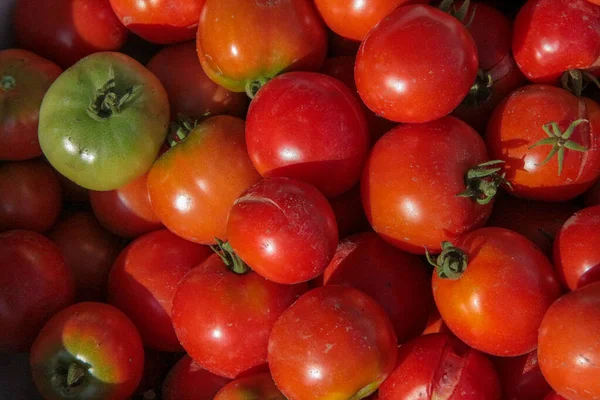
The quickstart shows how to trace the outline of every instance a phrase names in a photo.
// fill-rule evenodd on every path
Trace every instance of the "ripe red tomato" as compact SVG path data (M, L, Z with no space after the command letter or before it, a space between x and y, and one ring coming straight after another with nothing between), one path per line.
M13 229L22 229L31 230L42 233L51 228L58 218L62 204L62 194L60 184L56 172L40 158L26 161L8 162L0 165L0 232Z
M62 73L62 69L52 62L28 51L17 49L0 50L0 104L2 104L2 113L0 113L0 140L3 144L0 148L0 160L23 160L36 157L42 154L37 134L39 111L44 94L57 77Z
M2 310L0 317L0 353L15 353L27 350L46 321L54 314L73 302L75 293L75 284L73 274L67 266L59 248L47 238L35 232L19 230L0 233L0 293L0 303Z
M199 16L205 0L179 0L175 3L170 0L109 0L116 15L126 27L137 35L152 43L167 44L194 39L197 29Z
M396 8L371 30L362 43L357 56L355 70L356 84L359 94L367 106L377 114L390 120L400 122L425 122L435 120L448 114L459 105L468 93L477 75L478 63L477 49L474 41L467 29L458 19L436 8L426 5L416 4Z
M428 123L400 125L386 134L375 144L364 169L361 184L363 206L373 229L387 241L403 250L419 254L424 254L424 245L430 252L439 252L443 241L454 240L464 233L483 225L491 213L492 201L482 205L478 202L490 200L501 180L499 175L472 179L466 176L477 171L479 165L489 161L484 142L476 131L458 119L449 116ZM473 187L474 198L456 196ZM488 191L486 196L482 190Z
M598 245L600 241L600 206L592 206L577 212L568 219L559 231L554 242L553 253L554 265L562 282L570 289L574 290L595 281L600 281L600 249Z
M327 48L326 30L311 0L207 0L201 12L197 36L197 46L198 56L204 70L211 80L234 92L246 92L251 98L267 80L284 71L301 70L318 70L324 60Z
M510 191L513 195L534 200L555 202L569 200L581 194L591 187L600 176L600 105L585 97L579 98L560 88L547 85L529 85L517 90L504 99L494 111L487 127L486 141L491 158L503 160L507 179L512 185Z
M334 214L326 198L314 187L306 183L286 178L267 178L252 186L236 200L229 213L227 224L227 235L230 245L234 252L256 272L266 278L277 283L290 284L308 281L322 274L334 255L338 242L338 233Z
M567 400L567 399L563 397L556 393L557 392L552 391L543 399L546 400Z
M191 118L200 118L207 113L213 115L226 114L244 118L248 102L247 96L243 93L234 93L214 83L203 70L197 56L195 41L172 45L164 48L155 55L147 64L147 68L157 76L167 92L171 108L171 114L174 118L181 114Z
M587 70L595 75L600 76L600 71L597 67L600 60L600 8L585 0L528 0L520 10L515 21L512 47L515 59L519 67L528 79L533 82L544 83L556 83L564 72L571 70Z
M114 51L120 49L127 39L128 30L120 23L108 0L56 0L51 2L44 0L17 0L13 21L17 42L20 47L30 50L41 56L54 61L64 68L68 67L87 55L102 51Z
M240 400L253 399L276 400L287 400L276 386L270 374L268 373L261 373L259 374L243 377L229 383L218 392L214 399L215 400Z
M137 239L121 252L110 272L108 302L120 309L133 321L140 333L145 346L161 351L181 351L181 346L173 328L171 309L178 283L188 271L197 266L213 253L209 247L187 241L166 230L159 230L145 235Z
M386 312L392 323L399 343L403 343L408 340L421 334L426 326L433 304L429 272L419 257L401 251L387 243L374 232L368 232L351 236L340 243L333 259L323 274L323 284L328 285L345 285L360 290L370 296L380 304Z
M444 249L436 261L436 272L433 277L432 284L435 303L445 323L457 337L475 349L497 356L516 356L528 353L536 348L538 327L547 309L560 294L561 289L550 262L534 244L520 234L501 228L488 227L469 232ZM506 333L510 325L510 334Z
M220 389L230 382L230 379L216 375L204 369L195 361L190 356L186 354L177 362L169 372L163 383L162 390L162 400L213 400Z
M62 219L53 227L48 236L60 249L61 253L65 258L66 264L73 272L75 278L76 294L76 301L105 301L107 297L107 291L109 272L114 262L122 248L121 241L101 227L99 223L91 212L77 212Z
M162 224L154 212L151 205L147 186L148 178L148 172L133 181L117 189L109 191L89 191L89 199L94 213L102 225L107 229L120 237L129 238L135 238L147 233L161 228Z
M215 238L226 239L226 224L228 212L236 199L242 192L260 179L260 175L253 166L247 151L245 140L244 121L238 118L229 116L215 116L202 121L189 133L185 139L160 157L153 165L148 176L148 190L153 210L167 228L182 238L199 243L215 244Z
M597 337L600 330L600 282L595 282L567 294L558 299L548 310L540 326L538 354L540 367L549 384L555 391L568 399L587 400L594 400L600 398L600 381L597 377L597 367L600 363L600 342Z
M359 184L351 189L335 197L328 199L334 213L338 230L338 234L340 239L344 238L352 234L361 232L372 231L371 227L367 219L362 204Z
M107 400L125 400L130 398L141 379L144 365L144 351L138 331L130 320L119 310L107 304L91 302L86 302L73 305L54 315L43 328L31 348L30 361L33 378L36 386L46 400L61 400L67 398L93 398Z
M274 381L284 395L291 400L333 399L360 399L373 393L392 371L395 366L397 341L391 322L382 307L369 296L356 289L338 285L329 285L314 289L305 294L283 313L273 328L269 339L268 354L269 365Z
M551 390L542 373L538 363L537 349L527 354L515 357L496 357L492 360L499 374L501 384L504 394L506 400L544 400L546 396Z
M399 347L395 369L389 377L381 386L379 390L379 400L411 399L484 400L499 400L501 396L501 389L497 375L491 362L481 353L469 347L452 336L442 333L435 333L419 337Z
M358 182L368 150L370 140L365 117L359 102L342 82L326 75L310 72L291 72L276 77L266 84L252 101L248 112L246 124L246 138L249 154L254 165L262 176L267 177L281 176L301 180L316 187L329 197L338 195L350 189Z

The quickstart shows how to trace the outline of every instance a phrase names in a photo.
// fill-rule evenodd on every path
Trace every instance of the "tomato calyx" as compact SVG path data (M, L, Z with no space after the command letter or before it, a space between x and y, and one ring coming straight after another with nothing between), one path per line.
M0 78L0 89L1 87L3 91L9 91L15 88L16 86L16 82L15 78L9 75L5 75Z
M544 165L557 154L558 158L558 174L560 177L564 163L564 156L567 149L580 152L587 152L587 148L571 140L569 140L577 126L585 122L590 122L586 119L579 119L572 122L564 133L561 131L557 122L552 122L545 124L542 128L549 137L540 140L529 147L529 149L544 145L551 145L552 147L546 158L538 165Z
M186 138L189 134L198 124L198 120L194 120L184 115L180 114L175 122L174 120L170 125L169 133L167 138L167 142L170 148L175 146Z
M465 197L474 199L478 204L483 205L490 203L497 193L500 186L504 184L510 187L510 183L505 178L505 173L500 174L501 167L495 167L495 165L505 163L501 160L493 160L478 165L468 170L465 177L466 190L456 195L459 197Z
M101 88L97 89L87 110L88 115L95 120L102 121L109 119L112 115L121 113L120 112L125 108L127 104L131 102L142 89L143 85L135 85L129 88L124 91L118 90L121 94L117 93L117 86L115 76L114 68L109 68L109 79Z
M465 26L469 27L471 24L475 16L476 6L474 6L470 15L469 16L470 0L464 0L460 6L461 7L456 7L456 0L442 0L438 7L442 11L447 13L453 16L463 23Z
M217 238L214 238L217 243L216 245L212 245L210 246L213 251L220 256L226 266L233 272L237 274L245 274L251 270L247 264L237 255L229 243L230 242L225 242Z
M492 76L489 72L485 72L479 68L475 82L469 91L462 103L468 106L475 107L489 100L492 95L492 89L494 82Z
M60 394L65 397L72 397L73 393L80 390L84 385L88 367L77 361L73 361L69 363L59 363L54 372L54 376L52 378L52 382Z
M252 99L254 98L262 86L264 86L270 79L265 77L261 77L254 80L250 80L246 82L245 87L245 91L249 98Z
M436 272L440 278L454 280L459 279L466 269L468 262L468 255L462 250L453 246L451 242L446 241L441 243L442 252L434 260L425 246L425 255L428 262L435 268Z
M563 88L578 97L581 97L582 93L591 82L599 88L600 88L600 82L597 77L585 70L573 69L575 70L570 70L563 73L560 81Z
M374 393L385 379L386 378L381 378L367 385L358 391L356 394L349 398L349 400L359 400L367 397Z

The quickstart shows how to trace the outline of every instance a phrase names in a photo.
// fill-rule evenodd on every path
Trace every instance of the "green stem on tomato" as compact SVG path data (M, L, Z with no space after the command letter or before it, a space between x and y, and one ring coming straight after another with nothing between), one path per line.
M510 187L510 183L505 178L505 173L500 174L501 167L495 166L505 162L501 160L493 160L478 165L469 169L466 174L465 179L466 190L456 195L459 197L464 197L473 199L479 204L484 205L491 202L498 192L500 186L504 184Z
M435 267L436 272L440 278L454 280L459 279L466 269L468 264L468 256L464 251L454 246L449 242L442 242L442 251L435 260L425 247L425 251L427 260L431 265Z
M214 238L218 245L212 245L211 248L214 252L220 256L226 266L233 272L239 274L243 274L249 272L250 270L249 266L237 255L229 243L221 240L217 238Z
M263 77L253 80L246 81L245 90L246 93L250 99L253 99L261 88L269 81L269 78Z
M116 83L114 69L110 68L109 71L109 79L101 88L97 89L87 110L89 116L98 121L103 121L108 119L114 114L120 113L136 96L144 85L136 85L128 89L123 94L118 94L116 91Z
M16 85L16 82L15 78L9 75L4 75L0 80L0 86L4 91L8 91L14 89Z

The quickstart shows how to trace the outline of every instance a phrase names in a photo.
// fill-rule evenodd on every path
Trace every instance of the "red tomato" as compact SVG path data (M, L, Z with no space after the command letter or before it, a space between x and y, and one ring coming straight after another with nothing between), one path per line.
M132 32L148 41L159 44L167 44L194 39L197 29L199 16L205 0L179 0L175 3L171 0L110 0L110 4L120 21Z
M463 122L453 117L446 117L429 123L400 125L386 134L375 144L364 169L361 184L363 206L373 229L387 241L403 250L423 255L425 245L431 252L440 252L440 242L455 239L464 233L483 225L491 213L492 201L482 205L478 202L490 200L501 180L498 175L480 178L468 178L467 175L479 170L478 165L489 161L484 142L476 131ZM456 196L470 188L474 189L474 198ZM484 195L482 190L488 191L488 195Z
M554 265L562 281L569 289L574 290L592 282L600 280L600 239L600 206L592 206L577 212L567 220L559 231L554 242L553 253Z
M338 230L338 234L340 239L359 232L371 231L371 227L367 219L362 205L360 189L360 185L356 185L355 187L335 197L328 199L334 213Z
M0 353L15 353L27 350L46 321L54 314L73 302L75 293L75 286L73 274L67 266L59 248L46 237L31 231L7 231L0 234L0 294L0 303L2 310L0 314Z
M161 351L181 351L181 346L173 328L171 317L171 309L178 283L188 271L200 264L213 253L209 247L187 241L166 230L162 230L149 233L137 239L121 252L110 273L108 302L127 314L138 328L145 346Z
M128 31L119 21L110 5L109 0L57 0L53 1L39 0L17 0L13 22L15 29L17 43L22 47L54 61L64 68L69 67L80 59L92 53L104 51L115 51L121 48L127 38Z
M543 400L547 394L552 390L543 376L538 363L537 349L527 354L515 357L496 357L493 361L498 372L506 400Z
M397 8L371 30L362 43L357 56L355 71L356 83L360 95L367 106L377 114L393 121L402 122L425 122L435 120L448 114L459 105L468 93L476 77L478 65L477 49L473 39L463 24L456 18L434 7L417 4Z
M204 369L195 361L190 356L186 354L172 368L164 381L162 389L162 400L213 400L215 396L221 388L231 381L230 379L218 376Z
M128 238L135 238L141 235L161 228L162 224L154 212L151 205L147 187L148 177L148 172L133 181L117 189L109 191L89 191L89 197L93 211L100 222L106 229L121 237Z
M38 123L39 111L42 100L47 90L57 77L62 73L62 69L52 62L28 51L16 49L0 50L0 104L2 104L2 112L0 116L0 140L3 144L0 148L0 160L23 160L36 157L42 154L38 138Z
M598 66L600 59L600 8L585 0L528 0L521 9L515 21L512 45L515 59L519 67L530 81L541 83L556 83L564 72L575 69L587 70L600 77Z
M55 222L60 214L62 203L62 194L60 184L56 172L40 158L26 161L8 162L0 165L0 232L13 229L22 229L31 230L42 233L49 229Z
M435 333L444 333L449 335L454 336L445 323L441 317L437 308L438 307L434 307L430 315L425 329L421 335L425 335Z
M433 275L432 285L435 302L442 318L456 336L475 349L497 356L516 356L526 354L537 347L537 331L546 310L560 294L560 287L550 262L534 244L520 234L501 228L487 227L466 234L444 250L437 259L437 273Z
M266 278L277 283L290 284L308 281L322 274L334 255L338 241L338 233L334 214L326 198L315 187L302 182L286 178L268 178L259 182L247 190L236 200L229 213L227 225L227 235L230 245L234 252L256 272Z
M567 400L567 399L563 397L556 393L557 392L552 391L543 399L546 400Z
M597 367L600 363L600 342L597 337L600 330L600 282L596 282L564 295L553 304L544 317L539 330L539 345L538 350L539 364L542 372L550 385L555 391L568 399L587 400L595 400L600 398L600 381L597 375Z
M245 117L248 98L244 93L234 93L214 83L203 70L197 56L195 41L172 45L164 48L153 57L146 67L157 76L167 92L171 108L171 115L175 117L181 114L194 119L200 118L208 113L212 115L225 114L236 116L241 118Z
M120 240L102 228L92 213L86 212L78 212L64 218L55 225L47 236L59 247L68 267L73 271L75 279L77 301L105 301L107 296L107 286L110 269L122 248Z
M408 340L421 334L425 327L432 309L433 301L430 282L430 274L419 257L403 252L388 244L375 233L370 232L353 235L340 243L333 259L323 274L323 283L327 285L344 285L353 287L370 296L380 304L386 312L392 323L399 343L403 343Z
M501 388L495 371L491 362L482 354L449 335L441 333L435 333L419 337L399 347L395 369L389 377L381 386L379 390L379 400L416 399L434 400L438 399L455 400L500 400Z
M197 36L198 57L206 74L216 83L234 92L246 92L251 98L267 80L284 71L301 70L318 70L324 60L327 48L326 30L311 0L207 0L201 12Z
M314 289L304 295L283 313L273 328L269 339L268 360L273 379L284 395L291 400L329 399L333 400L360 399L373 393L392 371L396 360L397 339L389 319L382 307L369 296L354 288L336 285L329 285Z
M220 390L214 398L214 400L242 400L253 399L276 400L287 400L276 386L270 374L268 373L262 373L260 374L240 378L228 384Z
M247 152L245 140L244 121L238 118L229 116L216 116L205 120L197 125L184 140L159 158L154 164L148 175L148 190L153 210L167 228L182 238L199 243L215 244L215 238L226 239L226 225L228 212L236 199L242 192L260 179L260 175L253 166Z
M280 176L297 179L312 184L329 197L338 195L348 190L358 182L369 147L369 135L364 114L359 103L348 88L341 82L326 75L310 72L291 72L276 77L263 87L251 103L246 120L246 138L249 154L254 165L263 177L275 177Z
M512 185L511 193L519 197L535 200L556 202L572 199L590 188L600 175L600 106L586 97L578 98L565 90L547 85L529 85L517 90L504 99L494 111L487 127L486 141L491 158L505 161L506 178Z
M119 310L107 304L91 302L86 302L73 305L54 315L43 328L31 348L30 361L34 383L46 400L61 400L67 398L93 398L107 400L125 400L130 398L141 379L144 365L144 351L139 334L132 322Z

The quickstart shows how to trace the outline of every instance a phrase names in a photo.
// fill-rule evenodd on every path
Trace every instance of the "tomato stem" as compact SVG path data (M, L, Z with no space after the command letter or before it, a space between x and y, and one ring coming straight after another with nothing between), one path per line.
M66 383L67 381L67 386L71 388L80 384L85 376L85 371L77 362L73 362L68 366L67 378Z
M264 86L269 80L268 78L262 77L251 81L247 81L245 87L245 89L246 93L250 99L253 99L262 86Z
M199 122L179 113L177 120L171 123L170 130L167 140L169 147L171 148L175 146L180 142L186 138L189 134L197 125Z
M578 97L581 97L583 92L590 83L594 84L600 89L600 82L597 77L590 73L582 70L575 69L564 72L561 78L561 84L564 89L569 91Z
M437 273L440 278L454 280L459 279L466 269L468 262L468 257L465 252L446 241L441 243L442 251L435 260L433 258L425 246L425 254L428 262L435 267Z
M109 118L114 114L122 112L126 105L132 101L143 87L143 85L136 85L128 89L122 94L120 95L116 93L116 86L115 73L113 68L109 68L109 79L101 88L97 89L87 110L89 116L98 121L103 121Z
M466 190L456 195L459 197L473 198L479 204L484 205L490 203L497 193L500 186L504 184L510 187L510 183L505 178L505 173L499 174L501 167L494 166L505 162L501 160L493 160L478 165L468 170L465 177Z
M475 82L472 86L469 92L463 101L463 104L473 107L475 107L489 100L492 94L492 88L494 83L491 74L480 69L479 70Z
M0 86L4 91L8 91L14 89L16 85L16 81L15 78L9 75L4 75L0 80Z
M210 247L214 252L220 256L226 266L230 268L231 271L237 274L243 274L249 272L250 270L249 266L237 255L229 243L221 240L215 237L217 244Z
M456 0L442 0L438 7L440 10L445 12L453 16L463 23L465 26L469 27L474 19L476 10L476 6L473 6L471 14L467 21L467 17L469 14L470 4L470 0L464 0L459 8L456 7Z

